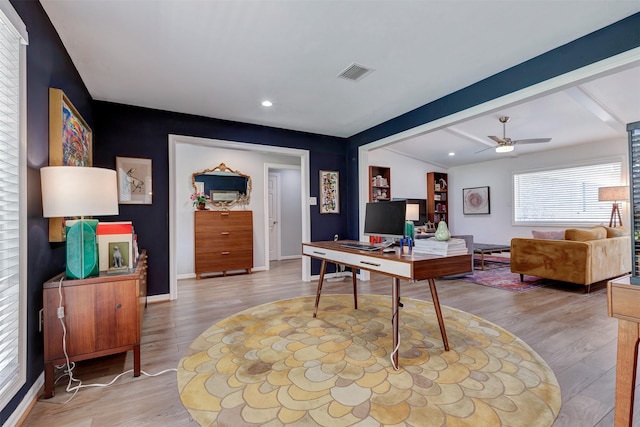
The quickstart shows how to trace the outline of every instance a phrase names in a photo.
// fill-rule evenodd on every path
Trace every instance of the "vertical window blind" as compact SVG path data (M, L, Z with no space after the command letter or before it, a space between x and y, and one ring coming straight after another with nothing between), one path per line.
M21 145L24 138L22 131L21 97L23 93L21 80L25 74L21 68L24 64L21 44L26 42L14 25L17 15L13 8L7 9L8 2L4 0L0 3L0 410L25 382L26 370L26 361L24 332L26 320L24 298L25 279L21 265L25 242L20 239L25 225L20 222L24 196L24 153ZM12 13L7 17L7 11Z
M513 177L514 189L514 224L574 224L609 223L611 211L611 202L598 202L598 188L608 186L619 186L621 181L621 161L610 161L600 164L584 165L548 170L519 173L514 173Z

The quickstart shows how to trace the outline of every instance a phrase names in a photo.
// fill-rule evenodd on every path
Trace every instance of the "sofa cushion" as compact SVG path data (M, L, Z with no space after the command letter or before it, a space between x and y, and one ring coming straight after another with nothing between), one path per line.
M565 230L544 231L532 230L532 235L534 239L542 239L559 240L563 240L565 236Z
M607 238L607 230L603 227L599 226L588 229L569 229L565 230L565 240L576 241L583 242L593 240L598 240Z
M614 227L605 227L607 226L603 227L606 229L607 233L607 238L617 237L624 236L629 236L631 231L627 228L622 226Z

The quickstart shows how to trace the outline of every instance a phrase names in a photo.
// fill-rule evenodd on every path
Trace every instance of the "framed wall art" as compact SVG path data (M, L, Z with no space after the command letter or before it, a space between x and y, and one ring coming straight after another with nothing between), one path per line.
M143 158L116 157L116 168L118 183L118 200L120 204L152 204L152 160Z
M339 214L339 171L328 171L320 170L320 214Z
M92 130L61 89L49 88L49 166L93 166L92 157ZM49 242L65 242L65 231L64 218L49 218Z
M484 214L490 214L490 197L489 186L484 187L464 188L463 191L463 215Z

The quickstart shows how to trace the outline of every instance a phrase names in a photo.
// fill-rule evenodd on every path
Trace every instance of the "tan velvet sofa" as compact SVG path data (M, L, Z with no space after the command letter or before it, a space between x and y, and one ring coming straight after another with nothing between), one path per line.
M631 271L631 249L630 234L628 230L622 227L613 228L605 227L595 227L591 229L566 229L562 240L534 238L512 238L511 243L511 271L520 274L521 282L524 275L528 275L585 285L585 292L590 292L590 286L594 283L627 274Z

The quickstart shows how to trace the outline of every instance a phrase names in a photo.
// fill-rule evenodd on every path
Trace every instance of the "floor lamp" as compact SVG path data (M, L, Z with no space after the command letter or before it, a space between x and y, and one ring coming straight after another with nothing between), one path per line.
M609 201L613 202L609 226L610 227L622 226L622 222L618 202L621 201L625 201L629 200L629 186L613 186L611 187L600 187L598 190L598 201Z
M94 167L66 166L48 166L40 169L43 210L44 218L57 217L81 217L76 221L67 221L66 230L66 278L79 279L99 275L98 249L96 231L98 221L93 219L85 219L84 216L116 215L119 213L118 206L118 196L116 172L112 170Z

